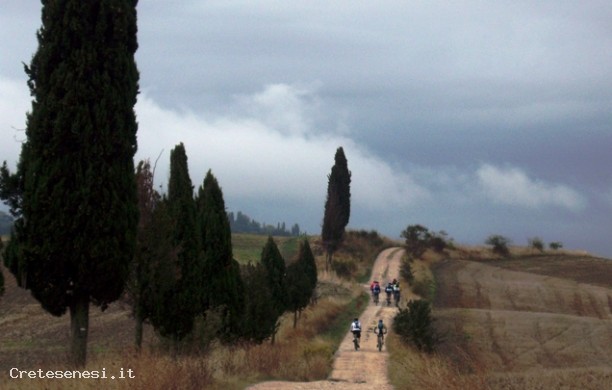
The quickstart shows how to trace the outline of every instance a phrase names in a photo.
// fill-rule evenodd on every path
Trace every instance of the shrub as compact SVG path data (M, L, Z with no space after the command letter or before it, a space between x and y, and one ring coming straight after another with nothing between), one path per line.
M411 265L411 261L412 263L413 259L409 257L410 258L403 258L401 263L400 270L400 274L401 278L402 278L409 283L412 284L414 280L414 276L412 272Z
M542 252L544 251L544 244L541 238L537 237L533 237L528 240L529 247L531 247L531 248L539 251Z
M435 346L439 339L434 329L433 324L434 320L431 315L431 307L429 302L425 300L413 300L408 303L407 308L400 308L398 314L394 317L393 324L393 329L405 343L411 343L416 346L419 350L430 353L434 351Z
M344 261L345 260L337 260L332 263L332 268L339 277L347 279L351 277L357 268L356 264L352 261L348 260Z
M421 225L417 224L418 225L410 225L401 233L401 237L405 238L405 248L407 253L411 256L415 258L420 258L425 252L428 248L430 244L431 234L427 228Z
M413 292L418 295L426 299L434 300L435 295L436 285L434 280L433 280L428 277L426 277L416 280L411 284Z
M564 245L560 242L552 242L549 244L549 248L553 250L557 250L562 248L563 246Z
M503 256L509 256L510 253L508 247L510 243L509 239L503 236L499 235L491 235L486 239L485 244L492 246L493 253Z

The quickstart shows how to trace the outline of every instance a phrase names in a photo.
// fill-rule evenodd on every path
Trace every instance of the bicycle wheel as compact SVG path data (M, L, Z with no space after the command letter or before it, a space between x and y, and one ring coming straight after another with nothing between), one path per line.
M382 349L383 341L382 342L382 338L380 335L378 338L377 348L378 346L379 353Z
M359 349L359 340L355 335L353 340L355 349L357 352Z

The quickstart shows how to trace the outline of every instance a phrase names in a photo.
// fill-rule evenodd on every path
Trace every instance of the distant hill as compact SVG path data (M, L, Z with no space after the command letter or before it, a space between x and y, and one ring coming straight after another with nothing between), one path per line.
M240 211L239 210L235 216L233 212L228 212L228 217L230 224L231 231L234 233L246 233L277 236L298 236L302 233L298 224L294 224L290 229L287 229L285 222L279 223L276 226L255 221L245 214Z
M2 211L0 211L0 235L6 235L10 234L11 229L13 225L13 218L8 214Z

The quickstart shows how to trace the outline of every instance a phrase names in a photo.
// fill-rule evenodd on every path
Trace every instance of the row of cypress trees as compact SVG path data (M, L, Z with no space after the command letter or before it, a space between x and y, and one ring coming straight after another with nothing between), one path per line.
M231 231L220 186L210 170L195 195L189 175L185 148L182 142L172 150L170 156L170 175L167 196L162 196L153 188L153 176L149 161L140 162L136 174L138 186L140 217L135 258L128 287L136 321L136 345L141 346L143 322L150 322L160 334L177 342L191 334L198 323L205 323L211 315L219 323L212 336L225 341L240 339L261 342L274 335L279 325L278 319L287 310L294 312L294 326L298 315L309 303L317 282L316 264L307 239L301 243L297 260L288 266L271 236L262 250L260 264L241 267L232 256Z
M141 334L142 322L150 321L160 333L177 341L192 333L198 316L205 316L214 309L221 314L224 324L220 335L228 338L241 336L249 319L259 318L260 313L246 295L254 280L261 277L269 281L273 271L266 266L259 276L240 269L231 254L231 239L220 188L210 170L194 198L183 145L178 145L171 153L171 172L167 195L162 196L146 185L153 182L149 164L143 163L135 169L133 158L137 149L137 124L134 110L139 88L139 73L134 58L138 47L136 0L60 0L42 2L42 25L37 33L38 49L25 69L32 98L32 109L27 115L26 134L16 172L10 173L5 162L0 169L0 198L8 205L15 221L10 240L3 252L4 262L21 287L28 289L48 312L57 317L70 312L72 360L76 366L85 366L91 303L103 309L122 296L127 284ZM299 312L302 302L290 289L300 284L291 275L296 264L275 280L286 288L269 287L270 300L276 313L291 309Z

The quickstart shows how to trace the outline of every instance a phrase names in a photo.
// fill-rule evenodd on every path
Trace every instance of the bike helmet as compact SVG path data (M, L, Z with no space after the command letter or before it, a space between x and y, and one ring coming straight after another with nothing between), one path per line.
M358 322L358 318L354 318L355 323L357 320Z

